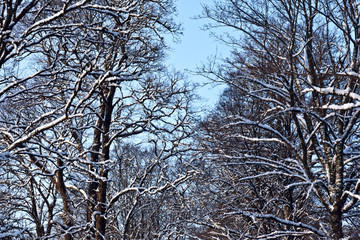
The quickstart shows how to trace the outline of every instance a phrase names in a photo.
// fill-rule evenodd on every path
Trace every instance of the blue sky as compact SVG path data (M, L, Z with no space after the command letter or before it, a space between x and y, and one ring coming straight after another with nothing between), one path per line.
M177 4L178 14L176 21L181 23L183 28L183 34L179 43L173 43L169 42L171 49L168 60L169 64L174 66L175 70L186 71L184 70L194 71L204 63L206 63L208 58L213 57L215 54L219 56L226 57L229 51L212 37L210 37L210 33L202 30L201 29L207 20L203 19L193 19L195 15L200 15L202 11L202 7L201 4L211 4L213 0L177 0L175 3ZM214 87L212 84L199 89L198 93L203 100L200 103L200 105L208 108L214 106L218 99L218 97L223 88L221 87ZM185 72L191 82L199 83L203 83L207 80L200 76L194 75L189 72Z

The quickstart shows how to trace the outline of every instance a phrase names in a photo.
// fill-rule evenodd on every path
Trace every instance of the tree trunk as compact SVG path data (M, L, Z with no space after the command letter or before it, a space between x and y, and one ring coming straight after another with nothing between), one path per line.
M59 168L57 172L56 173L56 185L58 192L59 192L63 202L63 208L64 212L62 216L61 215L64 225L65 225L67 229L66 230L73 226L72 213L71 209L70 208L68 200L68 196L65 184L64 182L63 169L64 164L62 160L58 159L57 162L58 168ZM71 234L67 233L66 232L64 239L67 240L71 240L73 239Z
M337 204L336 204L330 213L330 228L331 226L330 233L330 239L334 240L338 240L342 238L343 238L342 221L342 214L341 207Z
M96 240L102 240L106 239L104 237L106 233L106 220L105 216L106 212L106 205L105 207L106 200L107 186L107 182L105 181L100 181L98 191L98 200L97 211L100 213L96 215L96 229L97 231L95 237ZM107 177L107 170L103 170L101 174L103 177Z
M107 186L108 170L106 165L102 165L100 171L101 181L100 179L97 191L97 210L98 214L96 216L96 229L97 231L95 237L96 240L103 240L106 233L106 204ZM104 162L109 160L110 156L110 130L113 108L113 100L115 92L115 88L111 86L108 90L107 97L103 103L103 107L102 105L104 115L104 119L102 122L102 132L101 161Z

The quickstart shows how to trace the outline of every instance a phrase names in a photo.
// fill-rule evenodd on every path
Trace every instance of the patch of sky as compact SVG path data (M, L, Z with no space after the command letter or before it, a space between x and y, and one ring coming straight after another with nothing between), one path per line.
M205 64L215 61L220 63L221 59L230 55L230 48L219 42L210 32L203 30L204 25L210 21L207 19L195 18L201 14L203 9L201 5L213 5L213 0L176 0L178 15L174 20L182 24L182 30L183 34L180 38L180 41L174 41L171 36L167 36L167 42L170 47L170 53L167 62L169 68L174 68L177 70L185 72L189 81L199 86L197 93L200 98L195 105L205 110L209 110L214 107L225 87L224 85L207 84L209 80L195 73ZM215 31L215 33L220 33L221 29Z

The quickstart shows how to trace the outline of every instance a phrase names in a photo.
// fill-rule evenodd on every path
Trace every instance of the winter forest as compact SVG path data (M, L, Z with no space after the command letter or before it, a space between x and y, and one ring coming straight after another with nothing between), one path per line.
M208 0L197 18L207 21L203 31L222 29L223 33L214 37L231 50L231 55L205 63L192 73L206 78L208 84L227 86L213 109L205 112L194 103L198 101L197 86L188 79L188 73L169 69L165 63L169 48L168 38L181 38L182 25L176 21L176 0L0 0L0 239L76 240L205 239L233 240L238 239L323 239L331 240L360 239L360 2L356 0Z

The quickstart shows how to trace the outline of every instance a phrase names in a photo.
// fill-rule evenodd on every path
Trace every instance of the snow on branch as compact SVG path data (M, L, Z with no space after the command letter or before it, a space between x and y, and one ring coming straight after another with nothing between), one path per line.
M23 233L29 229L27 228L22 229L17 231L12 231L1 233L0 234L0 239L6 239L21 238Z
M280 143L286 145L292 149L296 149L294 145L284 136L278 131L267 125L259 123L259 122L252 121L243 117L239 116L239 117L241 120L236 122L227 124L225 127L230 127L240 125L249 125L256 126L273 134L279 138L249 138L249 140L258 141L270 141L274 142L275 141ZM246 138L245 135L244 138Z
M329 94L343 96L347 96L357 101L355 103L335 104L330 104L322 106L322 108L326 109L339 110L348 110L354 108L360 107L360 95L351 91L349 88L344 89L340 89L332 87L320 88L321 87L312 86L312 88L307 88L302 91L304 93L316 91L316 92L324 94Z
M77 114L69 116L64 115L58 118L53 121L43 125L35 129L28 134L17 140L11 144L8 148L8 150L12 150L14 149L23 143L27 141L41 132L51 128L64 121L69 119L82 116L82 114Z
M359 194L355 194L349 191L346 191L344 192L350 196L355 199L360 200L360 195Z
M267 219L276 221L276 222L290 226L292 226L302 228L309 230L318 235L322 237L326 237L326 234L323 232L315 228L310 225L300 222L296 222L284 219L283 219L272 214L263 214L248 212L237 210L239 211L233 212L225 213L225 215L241 215L252 218L255 222L256 220L256 218Z

